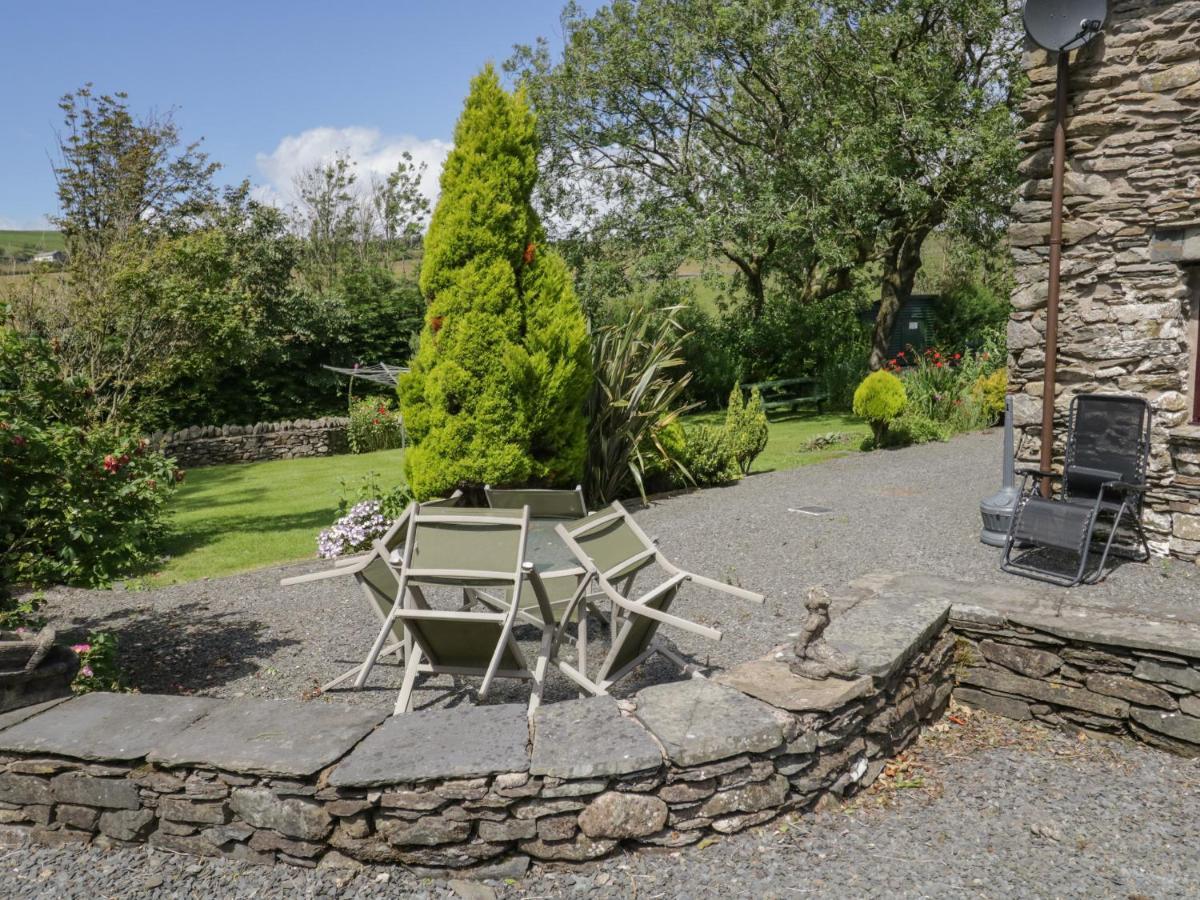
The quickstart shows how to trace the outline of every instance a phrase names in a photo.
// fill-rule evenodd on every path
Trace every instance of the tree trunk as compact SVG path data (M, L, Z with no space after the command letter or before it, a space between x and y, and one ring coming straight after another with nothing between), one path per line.
M747 291L750 298L750 318L756 321L761 317L765 304L765 290L763 270L764 266L764 256L756 255L748 259L728 251L723 251L725 256L735 264L745 279Z
M929 230L924 228L913 232L908 232L894 237L882 259L883 272L881 277L880 306L874 325L869 363L869 370L874 371L881 369L887 362L889 343L897 314L910 297L915 277L921 266L921 248Z

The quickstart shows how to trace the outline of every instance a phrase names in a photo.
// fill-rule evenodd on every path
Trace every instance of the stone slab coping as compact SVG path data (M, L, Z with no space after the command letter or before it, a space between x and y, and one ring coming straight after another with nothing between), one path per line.
M339 787L365 787L390 785L433 779L475 777L505 772L525 772L529 766L529 733L526 706L522 704L502 704L418 711L394 716L368 736L330 773L329 784Z
M744 663L718 676L714 680L767 703L774 707L792 712L829 712L874 691L873 679L867 676L851 679L836 679L814 680L794 674L789 667L789 662L794 656L791 646L778 648L766 657Z
M545 705L539 708L533 722L534 734L530 773L561 778L585 778L620 775L656 768L662 764L662 754L657 744L639 723L622 715L615 701L608 695Z
M69 696L54 699L40 703L8 711L0 715L0 731L10 727L48 710L70 699Z
M962 596L964 585L918 575L904 575L883 579L874 584L875 591L843 615L833 620L823 635L829 646L857 660L859 673L883 681L895 674L946 621L954 598Z
M92 693L59 704L0 732L0 751L34 754L50 754L96 761L125 761L143 758L152 750L190 725L206 713L222 705L223 701L207 698L144 694Z
M702 679L692 679L688 681L654 685L641 690L636 696L636 716L664 747L670 760L678 765L691 766L735 756L747 752L767 752L783 742L783 732L775 711L729 686Z
M182 730L159 742L147 755L147 760L168 767L197 765L242 773L304 777L311 775L340 759L387 717L385 712L342 704L279 700L247 699L222 704Z

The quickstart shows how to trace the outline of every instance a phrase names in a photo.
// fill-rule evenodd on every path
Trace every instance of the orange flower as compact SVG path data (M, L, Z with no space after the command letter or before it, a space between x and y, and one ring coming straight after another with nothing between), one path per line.
M443 326L444 320L444 316L433 316L430 321L430 330L436 334Z
M527 265L533 261L536 249L535 244L531 242L526 247L522 258L524 263Z

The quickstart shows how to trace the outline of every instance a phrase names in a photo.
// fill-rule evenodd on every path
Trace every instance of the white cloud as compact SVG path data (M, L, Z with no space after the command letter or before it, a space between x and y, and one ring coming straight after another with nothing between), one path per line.
M428 164L420 187L431 203L436 202L441 168L452 144L439 139L423 140L409 135L385 136L378 129L363 127L332 128L319 127L284 137L272 152L256 154L256 163L266 182L256 185L253 192L256 199L284 207L294 202L293 182L299 173L315 165L331 161L340 153L346 154L357 164L356 171L361 183L368 183L372 174L384 176L395 170L404 152L411 154L414 162Z

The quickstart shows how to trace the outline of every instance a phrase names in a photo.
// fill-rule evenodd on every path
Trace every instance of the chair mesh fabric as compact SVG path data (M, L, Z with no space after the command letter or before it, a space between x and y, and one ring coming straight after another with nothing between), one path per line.
M1083 552L1094 510L1086 506L1045 499L1035 495L1028 498L1019 512L1014 529L1014 536L1017 541L1076 552Z
M1069 499L1096 498L1103 482L1115 480L1136 483L1144 481L1147 465L1149 412L1148 405L1140 398L1108 395L1080 395L1073 401L1064 468L1063 495Z

